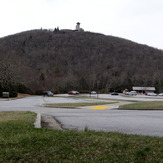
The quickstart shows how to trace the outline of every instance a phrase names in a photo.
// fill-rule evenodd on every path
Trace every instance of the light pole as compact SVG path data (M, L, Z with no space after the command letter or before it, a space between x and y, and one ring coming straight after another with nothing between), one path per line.
M99 87L99 81L97 79L96 83L97 87L97 100L99 95L99 90L98 85Z

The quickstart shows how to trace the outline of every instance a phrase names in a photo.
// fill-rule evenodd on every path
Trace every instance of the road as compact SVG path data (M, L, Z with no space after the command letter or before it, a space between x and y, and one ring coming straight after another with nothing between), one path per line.
M37 113L41 113L54 116L57 121L61 124L63 129L70 129L81 130L88 129L98 131L108 131L119 132L129 134L136 134L141 135L156 136L163 137L163 111L158 111L126 110L118 110L118 106L126 103L131 103L127 101L119 101L119 103L104 105L108 108L99 110L100 109L91 109L95 107L93 106L85 107L81 107L77 109L65 108L50 108L41 106L45 103L73 103L92 102L101 100L102 99L90 98L72 98L75 96L59 95L54 97L50 97L34 96L18 99L12 100L8 100L0 99L0 111L32 111ZM163 101L163 97L151 97L143 96L129 97L119 96L101 95L100 93L99 98L105 98L102 100L110 99L110 101L117 100L126 100L147 101Z

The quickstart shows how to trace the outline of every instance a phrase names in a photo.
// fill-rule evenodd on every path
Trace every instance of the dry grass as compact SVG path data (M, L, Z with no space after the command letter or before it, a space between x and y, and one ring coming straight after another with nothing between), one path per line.
M16 111L14 112L0 112L0 122L4 122L17 121L21 121L30 117L29 112L25 112L21 111L17 112Z
M16 97L21 98L30 96L32 95L19 93L18 92L18 96Z

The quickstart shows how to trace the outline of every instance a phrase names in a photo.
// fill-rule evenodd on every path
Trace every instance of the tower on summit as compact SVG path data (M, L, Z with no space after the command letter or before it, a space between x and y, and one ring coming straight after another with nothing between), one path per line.
M76 30L78 30L79 32L80 28L80 23L78 21L76 25Z
M76 31L81 31L79 32L84 31L81 27L80 29L80 24L81 23L77 22L76 27Z

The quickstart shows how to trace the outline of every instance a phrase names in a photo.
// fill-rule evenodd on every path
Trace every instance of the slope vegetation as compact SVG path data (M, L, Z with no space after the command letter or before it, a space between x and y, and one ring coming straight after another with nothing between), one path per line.
M26 92L35 93L44 90L51 90L54 92L64 92L71 89L76 89L80 91L98 89L102 92L106 92L114 90L122 90L126 88L130 89L133 86L155 86L159 92L163 89L163 76L161 75L163 72L163 51L158 49L153 48L146 45L139 44L128 40L111 36L106 36L101 34L88 32L80 32L69 30L52 31L46 30L33 30L6 37L0 39L0 90L15 88L20 92Z

